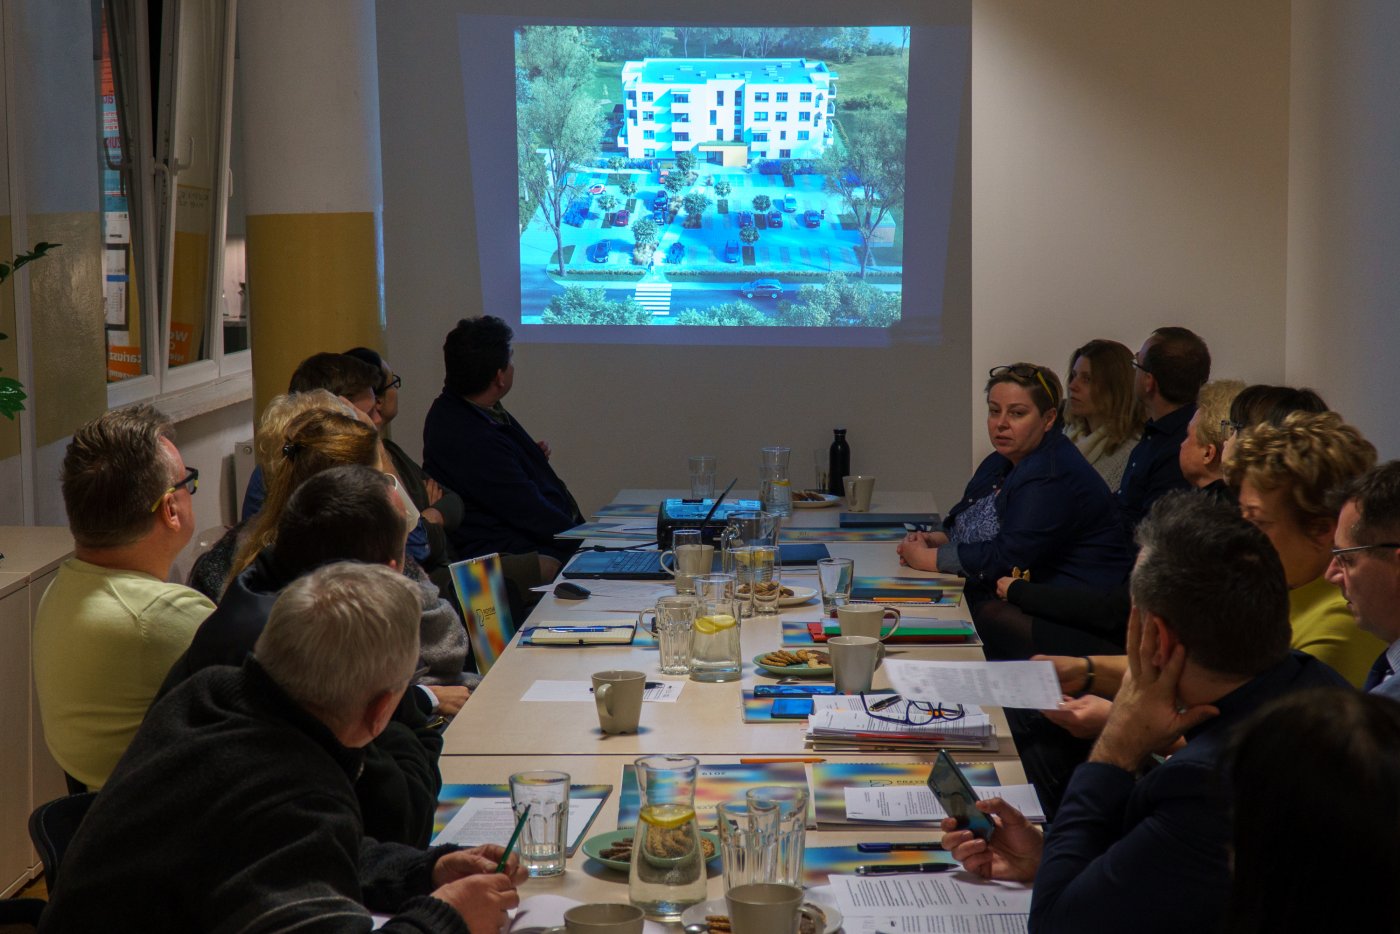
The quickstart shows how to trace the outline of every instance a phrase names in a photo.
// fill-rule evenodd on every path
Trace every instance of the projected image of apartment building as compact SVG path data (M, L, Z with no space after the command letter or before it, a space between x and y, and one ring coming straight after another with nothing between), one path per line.
M624 111L617 145L631 158L672 158L676 153L692 149L703 162L738 167L762 159L818 159L831 142L837 76L824 62L800 58L739 59L649 58L625 63L621 71Z

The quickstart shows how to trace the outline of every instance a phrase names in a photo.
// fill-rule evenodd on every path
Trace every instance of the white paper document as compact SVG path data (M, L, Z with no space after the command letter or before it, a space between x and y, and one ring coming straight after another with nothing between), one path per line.
M934 794L927 787L911 786L887 786L883 787L848 787L844 789L847 818L853 821L936 821L948 816ZM1033 786L1029 784L999 786L974 786L974 790L980 799L1001 797L1014 806L1031 821L1044 821L1046 816Z
M432 845L453 844L464 846L475 846L492 843L504 846L510 841L516 822L509 797L473 797L468 800L434 840ZM573 847L603 800L598 798L571 798L569 802L568 846Z
M813 712L809 719L809 729L814 732L841 732L883 734L906 734L965 737L983 737L992 735L992 725L989 717L977 707L967 708L961 718L923 721L925 716L916 712L910 717L914 722L903 722L908 703L901 703L877 712L881 716L871 716L866 706L890 695L867 695L864 704L859 696L819 695L813 697Z
M972 704L1031 709L1055 709L1063 697L1052 663L1048 661L934 661L885 659L884 668L894 689L904 697L958 704Z
M591 681L541 679L534 682L521 698L522 701L550 702L581 702L594 703ZM650 686L644 689L643 702L675 703L687 681L649 681Z
M1030 885L989 881L967 872L957 871L938 874L867 877L848 875L831 875L830 886L838 908L844 916L843 929L849 934L996 934L1026 931L1031 897Z

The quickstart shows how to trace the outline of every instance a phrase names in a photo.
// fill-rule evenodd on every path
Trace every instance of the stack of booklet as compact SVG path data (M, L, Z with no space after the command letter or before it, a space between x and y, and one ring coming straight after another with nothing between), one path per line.
M908 702L903 700L871 714L865 708L893 695L886 694L866 694L864 706L860 696L813 696L813 712L808 719L807 744L813 749L825 751L890 751L919 752L944 748L962 750L997 751L998 745L992 722L979 706L966 706L962 718L929 720L928 715L917 709L910 711ZM943 709L950 709L954 705L944 705Z

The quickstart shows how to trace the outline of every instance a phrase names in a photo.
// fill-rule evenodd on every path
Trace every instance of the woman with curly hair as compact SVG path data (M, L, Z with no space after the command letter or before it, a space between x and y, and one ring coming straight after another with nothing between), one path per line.
M1336 413L1293 413L1277 426L1265 422L1241 431L1226 464L1226 481L1238 491L1241 513L1269 537L1281 557L1290 594L1291 645L1328 663L1354 685L1360 688L1374 659L1386 648L1378 638L1357 628L1341 591L1325 579L1339 512L1329 502L1329 492L1370 469L1376 463L1376 449L1353 427L1344 423Z
M1065 418L1065 433L1105 481L1110 490L1116 491L1132 450L1142 434L1145 417L1141 404L1134 394L1133 352L1126 346L1111 340L1095 339L1076 349L1070 357Z

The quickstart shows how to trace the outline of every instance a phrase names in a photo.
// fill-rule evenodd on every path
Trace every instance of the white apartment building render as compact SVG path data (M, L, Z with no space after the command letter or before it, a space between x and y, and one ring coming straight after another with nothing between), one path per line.
M650 58L626 63L622 66L623 119L617 142L630 158L670 158L680 151L694 150L703 161L726 165L741 165L761 159L814 159L821 156L832 137L831 117L834 113L837 75L823 62L799 58L745 59Z

